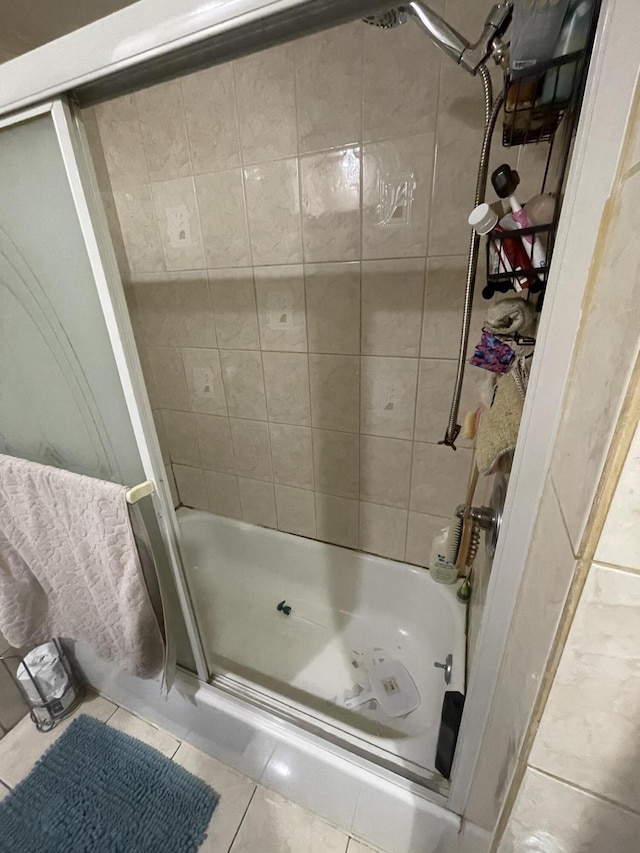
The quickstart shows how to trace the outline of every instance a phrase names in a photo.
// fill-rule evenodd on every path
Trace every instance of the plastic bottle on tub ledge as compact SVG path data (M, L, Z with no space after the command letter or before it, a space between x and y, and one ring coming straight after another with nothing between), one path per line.
M449 584L454 584L457 580L458 576L455 555L451 553L450 528L446 527L433 540L429 564L429 568L432 579L440 583Z

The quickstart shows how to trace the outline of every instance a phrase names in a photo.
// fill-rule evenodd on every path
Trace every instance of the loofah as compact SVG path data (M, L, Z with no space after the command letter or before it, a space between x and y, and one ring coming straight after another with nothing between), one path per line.
M476 458L478 470L483 475L491 472L500 458L515 448L521 419L526 388L526 372L523 358L516 363L516 369L501 377L497 382L493 405L481 418L476 439Z

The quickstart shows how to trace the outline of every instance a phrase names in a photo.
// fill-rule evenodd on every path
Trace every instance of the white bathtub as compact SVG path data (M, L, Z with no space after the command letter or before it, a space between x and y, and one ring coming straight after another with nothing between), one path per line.
M211 673L231 675L239 684L258 689L273 700L285 700L289 706L324 727L339 731L350 744L359 744L359 749L421 776L433 772L443 696L446 689L464 692L465 656L465 607L456 599L454 587L433 583L427 570L194 510L178 510L185 570ZM372 654L400 659L411 675L421 696L420 706L405 718L388 718L375 702L352 711L345 709L344 700L358 690L357 685L366 683L366 669L353 664ZM434 668L434 661L444 661L448 653L453 655L453 678L447 688L442 670ZM292 610L288 616L276 608L283 599Z

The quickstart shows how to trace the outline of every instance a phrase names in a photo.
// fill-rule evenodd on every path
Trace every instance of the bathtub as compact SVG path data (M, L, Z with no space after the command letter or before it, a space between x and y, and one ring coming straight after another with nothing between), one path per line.
M212 680L236 684L239 690L286 707L291 716L366 756L423 780L433 776L442 702L446 690L465 690L465 606L457 600L454 587L433 582L427 570L348 549L263 528L200 511L182 508L178 512L184 567ZM387 716L374 700L350 711L343 704L368 684L367 669L374 659L399 659L411 676L420 695L420 706L403 718ZM449 653L453 656L452 683L445 685L444 670L434 667L434 662L443 662Z

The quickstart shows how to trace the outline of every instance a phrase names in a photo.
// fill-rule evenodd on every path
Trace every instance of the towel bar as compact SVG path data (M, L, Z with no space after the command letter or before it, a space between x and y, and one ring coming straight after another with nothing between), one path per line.
M152 480L147 480L129 489L126 493L126 501L130 504L134 504L142 498L152 494L155 492L155 486Z

